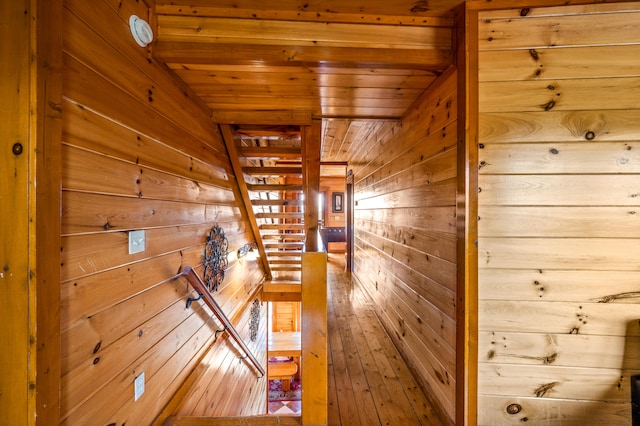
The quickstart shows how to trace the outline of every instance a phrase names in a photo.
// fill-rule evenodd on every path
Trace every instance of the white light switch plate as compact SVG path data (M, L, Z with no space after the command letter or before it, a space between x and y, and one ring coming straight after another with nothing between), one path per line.
M145 384L144 373L143 371L140 375L135 378L134 383L134 400L137 401L144 392L145 388Z
M139 253L145 250L145 230L139 230L135 231L129 231L129 254Z

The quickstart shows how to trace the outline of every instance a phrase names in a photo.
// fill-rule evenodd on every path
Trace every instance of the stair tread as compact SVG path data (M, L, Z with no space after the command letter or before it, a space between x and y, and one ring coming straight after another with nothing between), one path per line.
M247 158L300 158L302 155L302 149L299 147L243 147L240 151L243 156Z
M303 218L304 216L303 212L257 212L255 214L256 218L292 218L296 219Z
M253 206L296 206L303 205L303 200L299 199L270 199L268 200L256 199L249 200Z
M282 191L301 192L303 189L302 185L298 184L247 184L247 189L250 191L260 192L261 191Z
M296 166L275 166L273 167L242 167L243 172L250 175L302 175L302 167Z
M290 250L292 251L266 251L267 256L270 257L281 257L279 256L286 257L301 256L302 252L300 251L296 251Z
M275 258L268 261L270 265L287 265L285 264L294 265L300 265L302 261L301 259L285 259Z
M303 239L305 238L305 234L297 233L284 233L273 234L265 233L261 233L261 237L264 239L273 239L271 240L279 239L277 240L286 239Z

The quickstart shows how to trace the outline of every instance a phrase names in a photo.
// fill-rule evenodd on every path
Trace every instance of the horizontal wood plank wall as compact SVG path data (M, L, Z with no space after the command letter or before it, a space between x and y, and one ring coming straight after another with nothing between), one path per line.
M354 276L370 295L391 338L442 411L443 417L455 418L455 359L456 235L455 231L456 171L456 74L450 69L426 93L399 124L389 125L380 138L359 141L359 149L350 162L355 178L355 229Z
M160 412L205 353L219 327L201 302L195 302L190 309L185 309L186 298L194 294L184 279L176 277L185 265L201 270L207 232L215 225L222 226L229 241L229 264L225 278L215 297L230 318L242 313L264 277L258 262L238 262L234 250L254 240L240 209L229 161L217 127L210 122L208 112L133 40L127 23L131 14L154 21L145 2L101 0L93 2L64 0L63 160L61 298L61 424L149 424ZM229 396L250 390L249 399L263 399L265 391L257 388L255 371L248 365L235 363L226 389ZM146 234L145 251L128 255L128 231L142 229ZM145 393L134 402L133 378L145 372ZM213 353L233 359L237 352L224 345L215 345ZM249 404L250 415L264 412L264 405ZM222 407L235 408L221 400L211 401Z
M640 93L638 82L640 78L640 3L539 8L480 12L479 19L480 140L479 215L479 425L495 425L529 423L552 425L597 424L630 424L630 375L640 373L640 198L637 191L640 180Z

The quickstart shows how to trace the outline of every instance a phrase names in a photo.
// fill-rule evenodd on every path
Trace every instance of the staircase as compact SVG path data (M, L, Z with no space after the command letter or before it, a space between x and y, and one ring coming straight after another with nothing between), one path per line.
M263 299L271 301L300 301L300 290L302 261L301 257L306 238L304 217L305 201L303 179L304 165L302 143L303 138L300 126L271 126L267 128L235 126L224 131L226 141L232 138L234 146L228 152L236 151L239 168L236 173L248 213L253 221L260 238L256 239L264 254L263 262L268 278L263 287Z

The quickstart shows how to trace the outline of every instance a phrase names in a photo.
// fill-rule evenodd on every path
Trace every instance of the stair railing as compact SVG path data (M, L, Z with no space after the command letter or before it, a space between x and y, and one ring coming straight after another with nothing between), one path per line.
M224 328L241 348L252 363L261 374L259 378L265 376L265 370L248 348L228 318L213 297L202 280L192 267L186 266L182 273L182 274L203 299L206 304L210 307L215 315L222 324Z

